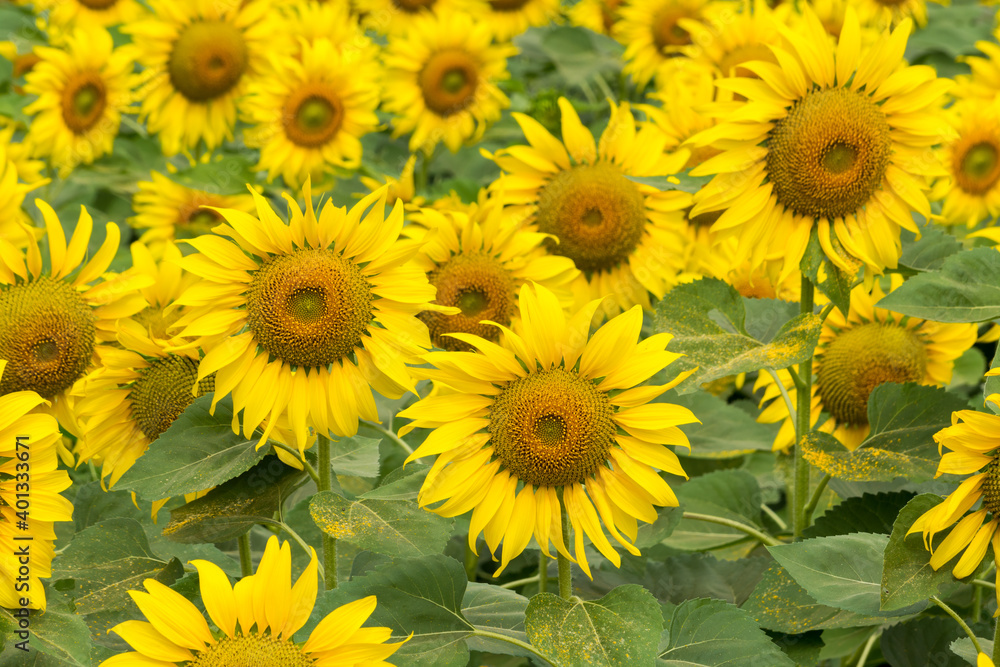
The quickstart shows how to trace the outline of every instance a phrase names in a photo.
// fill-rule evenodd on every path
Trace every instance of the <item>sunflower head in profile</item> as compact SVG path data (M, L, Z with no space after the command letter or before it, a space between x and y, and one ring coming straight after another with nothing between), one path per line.
M943 454L936 474L970 475L949 495L940 503L918 518L908 530L907 535L917 532L922 533L925 546L931 553L930 566L937 571L962 552L952 571L956 578L966 578L978 568L992 545L994 558L1000 558L1000 481L1000 416L973 410L962 410L952 413L952 425L943 429L933 436ZM933 543L935 535L954 525L953 529L936 547ZM1000 394L991 394L986 400L996 406L1000 406ZM979 508L966 515L978 503ZM1000 615L1000 609L994 615Z
M527 282L535 282L559 294L562 305L570 305L574 299L569 285L579 273L569 258L553 255L543 246L547 236L519 223L517 219L505 216L500 198L494 197L472 207L469 213L424 209L410 218L428 231L416 261L438 292L434 303L454 308L457 312L428 311L420 316L429 328L432 343L441 349L471 351L471 345L450 336L455 333L472 334L494 342L498 342L500 331L496 325L510 327L517 313L516 302L518 289Z
M713 145L723 151L691 171L692 175L716 175L695 197L694 215L723 210L712 228L719 238L738 237L740 260L749 259L753 266L776 258L784 263L783 276L797 270L814 227L824 252L838 267L853 276L862 265L872 275L896 267L900 251L899 228L916 231L911 211L930 217L926 178L941 169L929 149L942 141L947 130L939 112L939 101L951 82L937 78L933 67L903 67L903 55L911 23L907 21L868 50L860 47L860 28L854 11L849 9L836 49L817 18L806 6L802 26L797 31L775 22L785 42L771 49L781 65L756 60L742 65L759 78L738 77L719 81L718 85L746 98L725 120L689 140L694 146Z
M245 92L248 81L264 71L269 56L279 56L291 50L293 39L275 39L275 21L282 22L281 15L273 11L272 0L250 0L246 2L203 2L199 0L151 0L152 15L123 27L139 50L137 60L143 69L137 94L141 100L140 119L146 122L148 131L158 134L164 154L169 156L195 148L202 140L210 150L231 136L237 117L237 101Z
M993 104L985 105L972 102L965 102L954 105L949 111L958 136L944 148L945 177L938 180L932 190L931 199L943 199L941 217L944 224L964 224L971 228L984 219L1000 215L1000 108Z
M467 13L447 12L439 14L422 14L414 18L405 34L391 36L383 56L386 69L383 108L396 116L393 120L394 136L410 133L410 151L422 150L429 154L439 142L455 153L464 143L477 140L489 125L498 120L510 101L497 86L498 81L509 78L505 60L518 52L510 44L494 44L489 24L475 21Z
M436 294L424 272L410 262L419 248L419 241L398 240L404 217L401 201L385 216L386 188L366 197L349 210L329 204L315 211L307 181L304 211L288 195L290 221L281 220L266 199L251 190L258 206L256 216L232 209L217 209L226 221L213 234L186 241L199 252L182 258L181 267L203 278L176 301L189 308L177 323L176 334L206 343L207 353L198 368L198 382L216 372L214 403L232 392L235 413L242 412L243 431L248 437L267 418L262 444L278 420L286 417L300 450L304 449L310 426L322 434L352 435L357 431L359 418L378 421L372 390L397 398L414 386L406 365L431 345L426 327L417 317L420 312L441 307L430 304Z
M955 360L976 342L977 326L970 324L948 324L902 316L874 305L886 295L876 283L870 293L861 285L852 291L850 308L847 317L835 308L825 320L814 356L811 419L813 426L820 422L821 413L828 416L817 429L832 434L850 450L855 450L869 434L868 399L874 388L886 382L905 383L911 382L942 387L950 382ZM770 376L762 374L757 388L765 387L762 403L774 400L757 419L763 423L783 422L774 444L775 450L785 450L794 443L794 427L776 386ZM779 375L795 401L795 390L788 371L778 371ZM903 277L893 274L890 292L902 285Z
M133 60L129 48L114 48L110 34L101 27L86 30L76 30L66 38L65 48L39 47L35 49L40 59L26 75L25 92L39 97L23 109L25 113L34 116L29 126L27 139L35 155L49 157L62 177L79 164L86 164L111 151L123 112L129 111Z
M379 78L375 61L362 62L345 60L339 47L329 39L319 39L314 42L302 44L300 57L273 61L274 71L248 87L248 96L242 103L244 117L255 126L243 132L248 146L260 148L259 170L266 170L269 182L280 173L286 185L298 188L308 176L318 183L332 167L355 169L360 165L362 152L361 137L377 128L378 120L375 110L379 102Z
M560 0L460 0L459 10L468 12L478 21L489 25L495 38L502 41L507 41L525 32L528 28L548 25L560 15Z
M676 405L650 402L685 377L663 386L638 386L680 356L664 350L671 335L658 334L638 342L643 312L638 306L616 317L588 337L597 302L592 302L567 319L555 295L541 286L525 284L520 290L514 330L502 326L498 344L471 334L452 334L478 352L431 352L423 358L435 368L419 371L445 388L447 394L425 398L399 414L414 420L400 431L421 427L434 429L409 459L438 455L420 491L419 504L447 517L472 511L468 542L473 549L481 531L494 555L503 541L500 572L526 547L533 535L545 555L550 556L549 543L591 576L584 549L584 535L609 560L618 566L621 560L604 531L636 556L637 520L656 521L656 506L677 506L677 498L657 470L686 476L675 453L665 445L688 446L687 438L677 426L698 421L688 409ZM575 559L567 548L571 536L562 530L564 512L573 530Z
M490 187L502 192L513 213L536 225L538 231L556 237L548 242L551 252L571 258L582 273L574 285L578 305L611 294L601 307L601 312L609 317L636 304L650 308L650 293L659 299L677 278L674 248L681 247L684 209L692 205L689 194L679 191L666 191L631 180L630 176L661 176L678 172L689 155L663 152L669 140L666 134L649 123L637 129L629 104L612 105L610 122L597 143L567 99L560 97L563 141L558 140L533 118L519 113L513 113L530 145L505 148L490 156L506 173Z
M130 591L130 595L146 619L125 621L110 629L129 644L134 651L117 655L100 663L101 667L120 667L177 663L190 667L209 667L235 665L265 665L277 667L333 667L337 665L381 664L397 650L401 644L387 644L393 631L385 627L362 627L376 608L376 596L366 597L339 607L319 621L303 644L293 641L292 636L307 623L314 607L318 588L316 555L313 551L310 562L293 586L291 580L291 550L288 541L281 544L276 536L271 536L255 574L244 577L234 585L217 565L205 560L190 561L198 571L201 598L209 619L191 602L179 593L153 579L144 580L145 591Z

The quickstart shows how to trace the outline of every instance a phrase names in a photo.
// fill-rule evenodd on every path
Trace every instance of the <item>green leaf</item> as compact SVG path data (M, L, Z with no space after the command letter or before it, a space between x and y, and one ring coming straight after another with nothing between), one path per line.
M247 183L255 183L256 179L250 160L243 154L236 155L230 154L219 160L214 160L208 163L199 164L189 169L178 172L172 176L178 183L197 190L207 190L222 195L248 195Z
M367 550L394 556L413 556L428 555L442 552L451 535L453 520L444 518L419 507L410 500L387 500L367 498L364 494L354 502L328 491L315 494L310 505L310 512L314 521L327 534Z
M47 609L44 614L32 609L28 613L29 626L27 639L17 634L24 631L18 628L5 650L21 657L27 657L36 652L59 660L65 665L76 667L89 667L92 642L90 632L82 616L72 612L68 603L59 592L47 587L45 592ZM18 626L18 619L14 615L17 611L0 608L0 617L8 625ZM15 647L21 641L28 641L29 653L23 653Z
M909 608L888 613L880 608L883 553L889 542L889 536L867 533L814 538L791 544L767 547L768 551L811 596L821 603L860 614L873 615L877 614L900 615L915 611Z
M639 176L625 175L628 180L655 188L661 191L665 191L678 190L691 193L695 193L711 180L712 176L698 177L693 177L685 173L681 174L646 177Z
M971 250L959 252L945 258L939 271L921 273L910 278L878 303L878 307L914 317L952 323L979 322L1000 317L1000 253L994 248L976 248Z
M83 615L105 610L116 610L126 606L130 600L128 590L141 590L142 582L149 577L170 586L183 572L183 567L176 558L167 563L152 552L142 526L136 520L125 518L112 518L94 525L76 534L73 540L53 563L52 580L75 579L73 594L76 612Z
M527 598L511 590L503 589L498 586L480 583L469 583L463 599L462 612L467 621L477 629L510 638L517 641L528 643L528 639L525 629L525 613L529 602ZM531 658L534 654L515 645L495 638L471 636L466 640L470 649L480 651Z
M935 225L926 225L921 228L921 238L916 241L914 233L907 230L902 230L901 237L903 248L899 261L899 266L914 271L931 271L940 269L946 258L962 250L962 244L954 237Z
M674 287L656 306L657 330L674 334L668 349L687 355L675 362L680 369L700 368L679 386L679 392L686 393L697 390L700 384L730 375L767 368L780 369L805 360L811 355L818 339L821 322L816 314L803 314L784 324L770 342L765 344L749 336L744 326L746 316L742 297L733 287L718 279L705 278Z
M954 361L952 376L948 388L961 387L970 387L977 388L983 379L987 364L985 356L979 348L971 347L963 352L961 356ZM988 383L994 378L987 378ZM1000 386L994 383L993 387ZM985 388L984 393L990 390Z
M983 389L983 399L995 393L1000 393L1000 375L985 378ZM996 369L1000 369L1000 346L999 344L990 365L990 370ZM985 404L994 414L1000 414L1000 408L991 402L984 402Z
M950 645L950 650L955 654L964 659L967 664L972 665L977 665L977 652L973 643L966 635L953 641ZM993 641L976 635L983 652L988 656L992 656Z
M712 598L738 605L746 600L771 563L770 559L759 557L742 558L737 560L720 560L709 554L693 553L671 556L662 561L647 559L643 584L659 601L680 604L687 600L701 598Z
M859 532L888 534L892 532L893 524L901 510L914 496L912 492L901 491L875 494L866 493L858 497L848 498L819 517L814 524L803 531L803 537L808 538L847 534Z
M657 664L663 667L688 667L699 666L712 667L723 664L729 667L756 667L763 664L773 667L794 667L795 663L778 648L759 627L748 613L726 602L709 599L687 600L676 607L668 623L669 645L659 653Z
M540 649L557 666L649 665L653 663L663 622L659 605L650 593L638 585L626 585L614 589L607 595L595 601L566 600L550 593L539 594L532 597L527 608L525 623L527 634L532 644Z
M163 528L163 535L172 541L184 543L215 543L237 538L257 523L268 523L296 483L301 479L304 473L283 463L275 456L269 456L241 475L213 489L206 495L171 511L171 521Z
M852 453L830 435L815 431L808 434L803 444L803 454L809 462L832 476L850 481L892 481L898 477L904 477L914 482L932 479L936 473L940 457L932 435L950 424L952 412L967 407L962 398L943 389L911 383L904 384L884 383L873 390L869 398L868 413L872 434Z
M247 471L267 454L269 448L256 449L255 444L232 432L232 412L231 401L219 401L214 417L209 412L212 396L206 395L196 399L149 448L121 478L116 485L117 489L134 491L147 500L156 500L203 490L217 486Z
M820 655L824 645L821 631L816 630L805 633L792 635L783 633L769 632L773 643L779 647L793 662L798 667L814 667L820 663Z
M729 519L760 528L761 494L756 477L742 470L723 470L700 476L678 486L676 492L683 511L710 515ZM667 546L687 551L697 551L716 548L734 543L747 537L745 533L723 525L690 519L682 519L678 526L664 542Z
M963 667L967 663L952 652L949 647L952 641L964 635L960 627L950 619L922 617L886 628L880 639L882 652L889 664L895 667L925 667L931 663L936 667Z
M851 286L855 277L846 274L828 259L820 244L817 231L815 227L811 231L809 241L800 264L800 268L818 290L833 302L840 311L845 314L849 312Z
M332 440L330 445L331 467L337 474L364 477L378 477L380 460L379 449L380 439L354 435L356 436Z
M904 58L911 62L928 53L937 52L943 53L951 60L955 60L958 56L976 54L975 42L982 40L991 40L994 15L988 8L976 3L957 3L947 6L927 5L928 22L926 27L915 31L909 38ZM943 73L938 76L948 76Z
M658 402L667 402L689 408L699 418L701 424L684 425L680 427L688 437L691 447L690 451L683 451L685 458L703 458L714 459L740 456L752 451L771 451L773 442L778 431L779 424L759 424L751 415L737 406L703 391L680 395L672 390L658 398Z

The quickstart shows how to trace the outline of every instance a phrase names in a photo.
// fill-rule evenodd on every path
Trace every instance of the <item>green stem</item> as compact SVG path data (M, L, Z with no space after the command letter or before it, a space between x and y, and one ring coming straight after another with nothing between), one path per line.
M548 586L548 570L549 558L545 554L540 552L539 557L539 573L538 575L539 593L546 593Z
M857 667L863 667L865 664L875 642L880 635L880 631L874 631L868 639L864 647L857 663Z
M761 510L771 518L779 528L781 531L787 530L787 525L783 519L769 507L768 507L766 503L761 503Z
M465 558L464 563L468 581L472 582L476 581L476 573L478 562L478 556L473 551L467 542L465 548Z
M306 459L302 458L298 450L292 448L274 441L271 441L272 446L283 449L295 456L298 460L302 462L304 469L312 480L319 486L319 477L315 468Z
M433 152L433 148L430 154L424 152L420 161L420 166L415 175L415 188L418 194L426 194L429 178L429 168Z
M571 562L561 552L557 552L559 596L568 600L572 594L572 581ZM562 516L562 537L565 545L570 545L569 537L570 525L568 514L564 507L560 507Z
M361 424L385 436L406 451L407 455L413 455L414 449L391 430L377 423L364 420L360 420ZM414 459L418 463L423 463L423 459Z
M252 559L250 543L249 530L238 537L238 542L241 570L242 577L251 576L253 573Z
M832 477L830 474L826 474L821 479L814 490L810 499L804 510L805 514L805 519L806 525L810 523L814 512L818 504L821 497Z
M792 497L792 530L794 539L800 539L807 522L805 511L809 489L810 467L803 454L802 442L811 427L811 400L813 355L811 355L799 365L799 376L802 386L798 389L797 396L796 444L794 456L794 471ZM801 279L800 313L814 313L814 287L807 275L803 272Z
M318 487L319 492L332 490L331 462L330 439L323 434L318 434L318 459L317 463L319 480ZM336 540L324 531L322 537L324 572L324 580L325 590L330 590L337 587L337 563Z
M988 588L994 590L996 589L996 584L985 580L975 579L970 582L975 586L980 587Z
M542 580L539 575L533 575L533 576L501 584L497 587L505 589L514 589L529 584L538 582L539 584L540 592L547 592L542 589ZM556 581L556 579L552 577L546 577L545 580L546 586L548 581Z
M1000 618L998 618L994 625L994 632L993 643L992 660L995 666L1000 660Z
M821 322L824 322L832 311L836 306L833 302L829 302L821 311L820 316Z
M777 372L770 368L763 369L771 376L775 384L779 389L780 393L788 411L790 417L795 424L797 420L796 409L792 402L789 394L783 382Z
M981 653L982 649L976 636L962 618L952 609L945 603L936 596L930 596L929 600L937 605L954 620L958 623L965 633L971 640L977 652Z
M982 587L977 586L973 586L973 601L972 605L973 615L973 623L977 624L981 621L982 613Z
M477 636L491 639L511 644L529 652L551 666L553 663L544 655L538 652L537 648L527 643L509 636L489 631L483 630L477 628L472 632L472 636Z
M683 512L683 518L693 520L708 522L733 528L753 537L762 543L768 546L775 546L782 545L783 542L760 531L752 527L742 523L728 519L704 514L689 512Z

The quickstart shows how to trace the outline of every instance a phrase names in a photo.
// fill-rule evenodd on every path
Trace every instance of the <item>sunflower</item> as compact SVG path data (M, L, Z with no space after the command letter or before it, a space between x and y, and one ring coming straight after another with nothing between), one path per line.
M581 0L566 11L571 24L587 28L595 32L610 36L619 17L620 8L624 4L624 0Z
M237 116L236 102L245 92L248 81L264 71L269 56L281 56L290 49L293 39L275 39L277 19L270 0L251 0L247 2L204 2L200 0L149 0L154 16L123 26L122 31L130 35L139 52L137 61L144 69L138 95L141 100L140 119L145 121L150 132L158 134L164 153L169 156L194 148L202 139L210 150L231 137Z
M560 15L560 0L463 0L460 6L460 11L466 11L478 21L490 26L492 33L497 40L507 41L523 33L530 27L547 26Z
M143 6L136 0L34 0L32 4L36 12L48 11L48 23L57 28L71 28L77 26L91 30L96 26L104 27L117 26L134 21L143 14Z
M183 268L204 278L177 300L191 309L176 323L184 337L228 337L208 351L198 370L198 382L217 372L213 404L232 392L235 412L243 411L243 429L248 438L267 416L262 444L279 418L286 416L301 452L311 425L321 434L354 435L360 418L379 421L371 389L397 399L414 386L405 363L431 346L427 329L415 316L422 311L442 308L430 304L436 293L421 270L410 263L420 242L397 240L403 223L403 207L399 201L387 218L384 214L386 188L364 198L349 211L328 203L316 214L308 182L303 192L307 204L304 213L289 196L290 225L281 221L264 198L254 192L258 217L231 209L217 209L227 223L216 228L216 233L186 242L200 251L181 260Z
M927 7L926 0L855 0L854 5L857 9L860 21L864 24L880 30L899 25L904 19L911 18L921 29L927 25ZM949 1L945 0L944 5Z
M66 471L57 469L58 464L56 450L60 435L58 424L52 416L31 411L46 402L37 393L30 391L15 391L0 396L0 470L0 587L0 607L11 609L25 607L44 610L46 602L40 579L51 575L55 521L71 521L73 506L58 493L72 485ZM30 543L28 563L19 560L18 550ZM8 362L0 358L0 384ZM14 580L27 564L27 580ZM29 543L19 540L29 534L33 540ZM21 602L22 598L28 598L27 606Z
M140 181L137 185L138 189L133 197L132 206L136 214L127 221L133 228L143 231L140 240L151 248L155 255L161 255L164 247L175 239L193 238L210 232L212 228L223 222L223 218L215 212L214 208L232 208L248 213L255 211L254 199L249 195L224 195L188 188L153 170L150 181Z
M729 21L710 24L684 19L679 23L689 31L694 46L687 50L687 55L710 66L719 77L754 77L753 73L742 66L751 61L762 61L778 64L768 45L780 43L780 36L775 23L785 23L793 8L788 4L783 4L772 10L765 0L753 0L752 7L731 17Z
M22 207L25 195L32 190L48 182L48 178L29 184L21 182L16 164L8 156L7 146L2 140L4 134L0 132L0 237L18 249L26 247L30 239L39 236L31 226L31 221Z
M817 429L832 434L851 451L855 450L869 434L867 410L869 396L873 389L884 382L914 382L942 387L950 382L955 360L975 343L977 330L974 324L946 324L902 316L874 305L886 295L876 283L870 293L860 286L852 290L850 311L846 318L835 308L823 323L813 362L813 385L810 424L815 425L824 413L829 416ZM774 400L759 416L758 421L765 423L783 422L774 444L774 450L785 450L794 443L794 427L778 388L769 374L761 374L756 388L766 388L761 404ZM788 371L778 371L794 404L796 392ZM902 276L893 273L890 293L903 283Z
M636 107L666 136L665 151L673 155L683 152L688 157L681 168L690 169L721 152L711 147L694 147L686 142L698 133L715 125L716 121L710 113L715 93L713 70L705 64L686 58L676 58L677 62L684 62L689 66L674 68L674 75L661 81L661 87L647 95L660 105L640 104Z
M463 13L420 14L412 19L410 30L403 35L391 37L383 57L386 70L383 109L394 114L394 137L412 132L409 145L411 151L422 150L429 154L442 141L453 153L464 143L477 141L488 126L500 118L501 110L510 104L495 82L508 78L506 59L518 52L510 44L492 44L491 27Z
M303 43L310 44L320 39L326 39L333 43L339 50L343 59L349 62L374 60L378 58L379 48L365 33L359 22L358 17L351 13L351 3L319 1L315 0L300 0L293 3L282 3L278 8L283 14L285 21L284 31L296 37L295 56L300 58Z
M550 254L544 246L546 235L524 228L513 219L504 216L500 199L493 198L473 207L471 214L424 209L411 217L431 230L416 261L437 291L435 303L459 309L454 315L430 310L420 317L428 325L433 345L443 349L472 351L471 345L451 337L451 333L473 334L496 343L500 332L495 325L510 326L516 312L516 295L520 286L528 282L541 284L559 295L564 306L573 303L569 285L579 273L571 259Z
M944 148L947 176L938 180L932 189L931 198L935 200L944 199L941 215L945 224L964 224L971 228L984 219L997 216L1000 211L1000 109L994 104L984 105L965 101L954 106L950 110L958 137Z
M699 222L697 218L689 223L683 261L684 270L677 281L684 282L704 277L713 277L723 280L747 298L775 299L798 303L801 297L801 276L798 270L781 279L779 275L781 267L774 262L753 267L746 261L737 264L734 259L737 253L737 243L735 239L728 239L713 247L708 227L712 222Z
M384 627L362 627L376 607L376 596L369 596L341 606L323 618L301 645L292 640L293 635L306 624L314 606L318 588L316 555L313 550L310 562L293 586L291 582L291 550L288 542L280 543L276 536L271 536L255 573L231 585L227 576L217 565L205 560L190 561L198 571L201 597L208 615L215 627L214 631L198 608L179 593L153 579L144 580L145 591L130 591L130 595L148 621L127 620L111 629L136 651L117 655L102 662L100 667L125 667L181 664L186 666L233 665L271 665L285 667L331 667L343 665L379 665L399 649L400 644L385 644L393 631Z
M286 185L298 188L310 175L317 183L332 166L353 169L360 167L362 151L361 137L378 128L378 119L375 112L379 102L379 80L373 74L377 69L375 62L348 62L333 41L318 38L314 43L302 43L301 60L290 58L274 61L275 72L250 85L242 107L246 120L256 126L243 132L247 146L260 148L260 158L256 170L266 170L269 183L280 173Z
M955 77L956 85L954 94L957 98L965 100L976 100L989 103L995 102L1000 90L1000 44L983 40L975 43L976 48L986 56L960 56L958 60L967 64L972 72L968 75L960 75ZM994 39L1000 37L1000 28L993 33Z
M937 571L964 550L952 571L955 578L965 578L972 574L982 562L991 543L995 558L1000 558L1000 533L996 530L1000 524L1000 452L996 451L1000 440L1000 416L971 410L963 410L952 413L952 425L943 429L933 436L940 449L948 448L942 455L936 474L971 475L940 503L918 518L906 533L922 532L925 546L932 554L929 565ZM933 547L934 535L958 523L937 547ZM992 394L985 400L1000 406L1000 394ZM964 517L962 516L982 499L979 509ZM994 615L1000 615L1000 609Z
M381 35L400 35L409 31L415 18L433 13L439 14L455 10L458 0L354 0L355 9L362 17L362 24L367 28Z
M607 295L614 297L602 303L601 310L608 317L637 304L650 308L650 292L659 299L674 282L679 267L672 264L683 235L683 210L691 205L690 195L680 191L665 191L630 180L630 176L660 176L676 173L687 159L687 154L664 154L668 136L650 124L638 130L628 103L612 106L609 124L597 144L569 102L561 97L562 143L535 120L521 113L513 113L530 145L503 149L490 157L507 173L490 187L495 191L502 190L505 201L514 206L514 213L535 224L540 232L556 236L559 243L550 242L551 252L571 258L582 273L574 285L579 305Z
M26 114L34 116L28 128L27 140L36 155L48 157L63 177L78 164L88 164L103 155L111 152L123 112L129 111L133 62L129 48L114 49L111 35L104 28L95 27L87 30L77 30L67 37L65 49L39 46L35 50L41 60L26 74L24 91L39 97L23 109Z
M853 276L863 264L870 275L896 266L900 252L899 227L916 232L911 209L930 217L925 178L940 169L927 155L928 149L942 140L942 121L936 107L951 81L938 79L933 68L925 66L903 67L903 53L910 28L909 20L870 49L859 49L860 31L855 12L849 8L838 46L834 49L817 17L806 7L802 27L795 31L775 23L787 43L772 49L781 66L759 60L742 65L761 79L738 78L719 81L719 86L747 98L725 121L691 139L693 146L712 145L724 151L691 171L692 175L717 175L696 194L693 215L724 210L712 229L721 238L738 237L740 261L749 258L753 266L768 260L782 260L784 276L798 268L814 225L824 252L838 267Z
M448 390L447 395L428 397L398 413L413 420L400 433L419 427L434 429L407 460L438 454L417 498L423 507L445 501L431 510L443 516L456 516L472 510L469 543L473 551L481 531L494 555L502 539L505 543L498 575L527 545L533 534L544 554L550 557L549 542L590 576L583 540L585 534L604 557L618 566L621 559L607 539L604 528L631 554L640 555L635 547L637 519L650 523L658 518L654 506L677 506L677 498L656 469L686 477L678 458L666 445L690 446L679 425L698 421L690 411L677 405L649 402L683 379L684 374L666 386L638 386L680 356L663 349L672 336L659 333L638 343L643 311L637 306L606 323L588 341L591 320L599 304L594 300L567 320L555 295L542 286L521 286L515 330L502 327L499 345L472 334L452 334L479 352L432 352L423 357L436 368L419 371ZM564 511L575 533L575 557L568 552L562 528Z
M387 204L391 206L398 200L414 208L420 208L425 202L425 198L416 195L414 177L415 166L417 155L413 153L405 163L398 178L383 174L382 180L369 176L362 175L358 178L364 186L368 188L370 192L375 192L384 186L388 186Z

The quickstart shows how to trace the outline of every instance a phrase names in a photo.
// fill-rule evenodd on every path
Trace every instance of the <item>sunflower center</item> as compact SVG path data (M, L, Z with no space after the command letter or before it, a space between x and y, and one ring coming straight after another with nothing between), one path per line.
M222 217L214 211L206 209L199 208L186 217L184 222L194 227L198 227L207 229L211 226L218 224L223 221Z
M204 102L225 94L238 83L246 69L248 58L246 44L239 28L225 21L197 21L187 26L180 34L169 56L168 70L173 86L188 99L195 102Z
M138 371L139 378L135 381L128 396L132 416L145 436L151 441L156 440L193 401L192 388L197 380L198 362L187 357L171 355L153 362L149 367ZM198 396L214 391L214 376L209 376L198 384Z
M967 148L961 156L960 161L960 166L956 174L956 181L961 189L971 194L982 195L991 190L1000 178L1000 155L996 140L992 139L980 141Z
M373 317L372 290L356 265L329 248L299 250L291 254L274 257L263 265L254 275L247 292L247 323L257 342L268 353L294 366L307 367L324 367L351 354L360 344Z
M560 368L532 373L508 384L495 399L490 415L489 431L496 455L509 472L527 484L551 486L567 485L585 481L606 463L617 430L613 422L613 409L607 396L592 383Z
M540 193L537 217L540 231L557 236L558 243L551 243L551 251L572 258L578 269L585 271L607 270L626 260L639 243L646 224L645 201L635 184L627 179L618 168L608 163L600 162L593 165L582 165L560 172L545 185Z
M652 35L654 44L662 52L668 50L672 47L683 46L691 43L690 33L679 25L679 20L683 18L692 18L676 7L668 7L654 16L652 24Z
M478 66L474 59L466 52L459 50L447 50L433 54L420 73L419 80L425 104L427 108L443 116L455 114L469 106L474 101L478 80Z
M905 327L872 321L842 332L828 344L819 359L818 389L824 408L839 422L855 426L868 424L867 412L868 400L872 389L885 382L907 383L923 381L926 372L927 360L925 348L915 332Z
M992 461L987 464L984 469L986 476L982 485L982 506L989 511L994 519L1000 518L1000 454L995 454Z
M115 5L118 0L77 0L82 6L95 10L102 10L107 9Z
M399 9L408 13L414 13L422 9L426 9L433 6L436 0L392 0L393 4Z
M69 129L76 134L84 133L96 125L101 118L107 105L106 88L102 78L98 74L91 72L85 72L71 76L64 89L62 99L61 108L64 121Z
M198 652L195 660L187 663L189 667L308 667L315 664L315 661L300 651L296 645L289 641L274 638L270 634L264 635L253 634L246 635L241 634L234 637L224 637L208 649Z
M489 0L489 3L492 9L496 11L515 11L520 9L531 0Z
M285 105L284 126L286 135L293 143L308 148L320 146L332 139L341 127L343 119L343 105L338 95L327 85L319 83L305 85L291 95Z
M428 280L437 290L436 303L460 308L461 312L452 316L430 311L421 312L420 317L427 325L434 345L446 350L467 351L473 349L465 343L444 335L451 333L470 333L496 342L499 333L497 328L480 322L486 320L509 326L514 309L516 286L512 275L497 259L483 253L464 253L455 256L428 275Z
M853 213L864 207L881 184L891 156L890 130L884 114L868 97L847 89L836 88L810 92L790 109L787 116L778 121L771 133L766 161L766 169L779 203L798 214L813 218L829 218L840 217Z
M83 372L89 364L95 345L95 316L89 306L69 284L43 276L32 282L0 287L0 359L6 359L8 364L0 382L0 395L23 390L32 390L48 399L68 388Z

